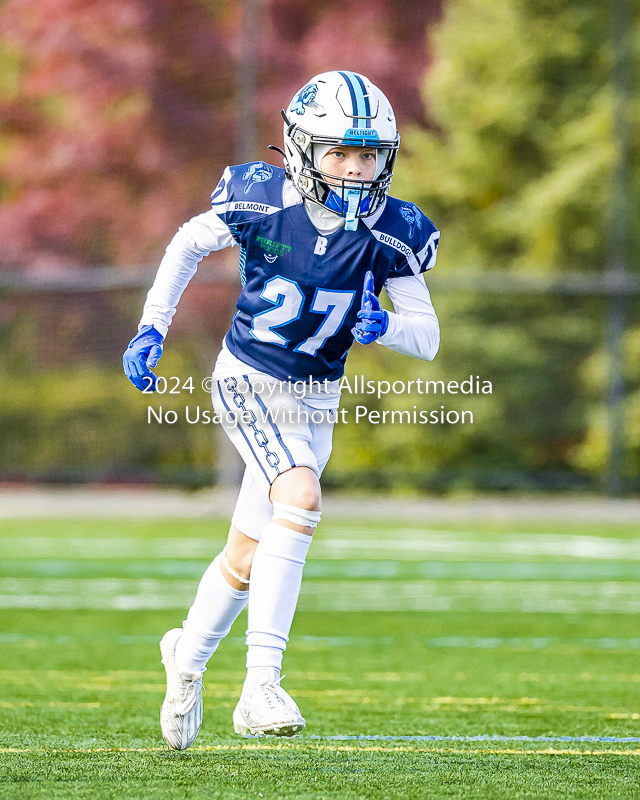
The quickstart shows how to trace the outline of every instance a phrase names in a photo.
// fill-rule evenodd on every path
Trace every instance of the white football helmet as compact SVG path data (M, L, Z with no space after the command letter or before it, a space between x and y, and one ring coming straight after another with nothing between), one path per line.
M373 214L383 201L391 183L394 164L399 145L399 137L393 110L384 93L364 76L349 71L332 71L316 75L295 95L286 112L282 111L284 122L285 167L288 175L303 196L313 202L329 208L340 216L346 217L346 228L353 230L357 225L357 218ZM335 146L350 146L375 148L377 157L375 178L371 181L343 180L337 186L335 177L322 172L319 167L322 157ZM331 177L331 185L326 181Z

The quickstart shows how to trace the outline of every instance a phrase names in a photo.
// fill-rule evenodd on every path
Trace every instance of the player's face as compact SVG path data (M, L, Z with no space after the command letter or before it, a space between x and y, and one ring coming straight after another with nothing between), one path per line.
M372 148L366 148L346 146L344 147L336 147L329 151L321 160L320 168L323 173L344 180L371 181L375 178L376 166L376 150ZM327 182L331 185L339 185L337 181L333 182L330 178Z

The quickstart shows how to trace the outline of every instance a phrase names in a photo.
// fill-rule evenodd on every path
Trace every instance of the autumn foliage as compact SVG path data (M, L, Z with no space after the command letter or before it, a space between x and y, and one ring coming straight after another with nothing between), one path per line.
M217 0L7 0L0 7L0 268L46 272L81 265L134 265L155 263L179 223L206 208L209 194L225 164L234 160L237 110L236 81L239 53L240 1ZM278 111L309 76L324 69L349 68L369 74L391 97L401 120L424 121L418 86L427 64L426 27L439 13L439 0L391 3L380 0L318 3L307 0L263 0L257 39L259 156L268 157L263 146L281 139Z

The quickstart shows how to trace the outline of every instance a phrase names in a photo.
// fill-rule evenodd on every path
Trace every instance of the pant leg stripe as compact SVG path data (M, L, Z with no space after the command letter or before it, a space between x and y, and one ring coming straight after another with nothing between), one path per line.
M240 415L238 415L238 429L244 438L251 452L256 460L269 484L272 482L267 473L260 459L254 450L251 442L240 425ZM232 409L227 404L224 398L221 386L219 381L216 382L221 399L228 412L232 412ZM276 476L280 474L278 469L275 467L273 468L276 472Z
M242 375L243 379L246 381L250 388L253 396L259 404L265 415L265 419L268 419L278 441L289 460L291 467L295 467L296 465L290 452L283 440L278 428L271 418L267 414L267 408L259 396L255 393L247 375Z

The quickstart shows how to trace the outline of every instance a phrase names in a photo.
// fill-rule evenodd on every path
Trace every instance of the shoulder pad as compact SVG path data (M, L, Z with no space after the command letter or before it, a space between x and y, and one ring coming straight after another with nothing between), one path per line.
M281 211L283 207L282 196L283 183L285 175L284 170L261 161L257 161L226 168L218 185L211 196L212 209L228 224L237 224Z
M388 197L384 211L371 229L372 233L381 244L392 251L392 258L397 266L390 277L408 276L428 271L435 265L440 233L434 224L415 204Z

